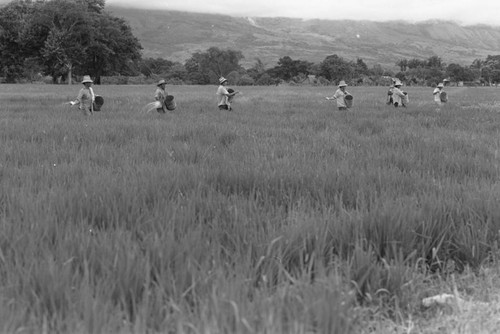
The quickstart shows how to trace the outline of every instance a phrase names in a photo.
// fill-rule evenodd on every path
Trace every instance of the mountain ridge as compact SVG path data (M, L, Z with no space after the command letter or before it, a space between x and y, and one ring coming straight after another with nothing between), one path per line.
M404 20L381 22L374 21L303 19L280 17L239 17L223 15L161 10L147 10L108 6L106 10L115 16L125 19L130 25L134 34L142 44L144 57L163 58L184 63L194 52L203 52L213 46L224 49L228 48L241 51L245 58L240 62L246 67L252 66L258 57L267 67L275 66L280 58L286 56L296 59L319 63L328 55L336 54L348 60L362 59L370 66L379 64L386 68L396 69L396 62L401 59L427 59L433 56L439 56L446 63L456 63L469 66L475 58L484 59L488 55L500 54L500 27L485 25L461 25L457 22L432 20L416 22L409 22Z

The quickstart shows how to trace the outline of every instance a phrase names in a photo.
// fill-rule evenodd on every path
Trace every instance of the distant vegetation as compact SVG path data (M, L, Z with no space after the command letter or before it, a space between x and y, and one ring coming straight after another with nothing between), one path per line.
M402 58L396 62L399 72L376 63L370 67L363 58L349 59L336 54L329 55L319 62L297 59L287 55L279 58L275 66L267 67L259 57L252 65L242 66L243 54L241 50L212 46L203 51L194 52L183 62L170 60L160 57L142 57L140 40L133 35L131 27L125 19L115 17L104 10L105 0L59 0L41 1L15 0L0 9L0 75L8 82L24 82L41 81L69 83L88 73L100 84L101 78L106 77L105 83L125 84L130 83L150 83L161 78L165 79L171 84L216 84L219 76L226 76L234 85L275 85L281 83L322 85L335 84L340 80L346 80L351 85L386 85L389 77L397 77L409 85L433 85L447 78L453 81L471 82L490 85L500 82L500 55L489 55L484 59L475 59L471 64L466 66L453 62L448 64L435 54L427 58Z

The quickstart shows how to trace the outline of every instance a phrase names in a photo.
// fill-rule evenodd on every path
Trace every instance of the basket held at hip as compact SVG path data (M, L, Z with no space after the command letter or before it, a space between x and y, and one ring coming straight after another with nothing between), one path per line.
M353 96L349 94L348 94L344 97L344 101L347 108L351 108L353 103Z
M174 96L170 95L168 95L165 100L166 108L171 111L176 109L176 104L174 100Z
M96 111L101 111L101 107L102 107L104 103L104 99L101 96L97 95L96 94L95 99L93 105L93 110Z
M440 98L441 102L447 102L448 100L447 93L443 91L440 94Z

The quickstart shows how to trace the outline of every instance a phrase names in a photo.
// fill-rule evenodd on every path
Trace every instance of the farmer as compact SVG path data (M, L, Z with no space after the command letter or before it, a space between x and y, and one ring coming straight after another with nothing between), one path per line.
M438 108L438 111L442 104L447 102L447 97L445 92L443 91L444 85L443 83L439 83L433 92L434 98L434 100Z
M337 104L338 110L347 110L347 106L345 100L345 96L350 95L346 90L347 85L344 80L341 80L338 86L338 88L332 97L326 97L327 100L336 100Z
M216 93L218 101L218 106L219 110L226 110L230 111L232 110L231 103L232 99L238 92L235 91L229 92L227 88L226 87L227 83L227 79L223 78L225 77L220 77L219 80L220 85L219 86Z
M82 83L84 86L80 91L75 101L70 102L71 105L75 105L78 104L78 108L81 110L84 115L93 114L93 105L95 97L92 87L93 82L89 75L85 75L83 78Z
M393 99L392 95L393 95L394 84L391 84L388 90L387 95L387 99L386 104L389 105L393 105Z
M406 95L401 89L402 85L401 81L397 80L394 85L394 87L392 90L393 105L397 108L398 106L406 107L405 100L406 102Z
M158 113L166 113L167 108L165 102L168 94L167 93L165 89L166 85L166 81L163 79L157 83L157 87L154 96L155 100L161 103L161 107L156 109Z

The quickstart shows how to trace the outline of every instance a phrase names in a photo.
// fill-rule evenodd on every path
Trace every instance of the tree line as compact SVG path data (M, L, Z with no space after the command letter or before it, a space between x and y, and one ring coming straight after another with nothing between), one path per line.
M360 58L349 60L334 54L328 56L319 63L293 59L288 56L281 57L275 66L268 68L258 58L250 68L245 68L240 64L244 57L241 51L212 47L204 52L196 52L183 63L161 58L144 58L141 54L142 47L127 22L104 11L105 0L15 0L0 8L0 75L8 82L19 82L32 80L41 75L50 77L53 81L70 83L75 78L90 73L97 84L103 76L142 76L150 79L163 78L172 84L217 84L219 76L225 76L235 85L272 85L284 82L299 84L305 82L320 85L334 84L343 79L354 85L368 84L372 85L387 84L387 78L395 77L411 85L432 85L445 79L491 85L500 82L500 55L487 56L486 60L476 59L469 67L455 63L445 64L440 57L432 56L427 59L401 59L395 64L399 71L388 70L377 64L370 67Z

